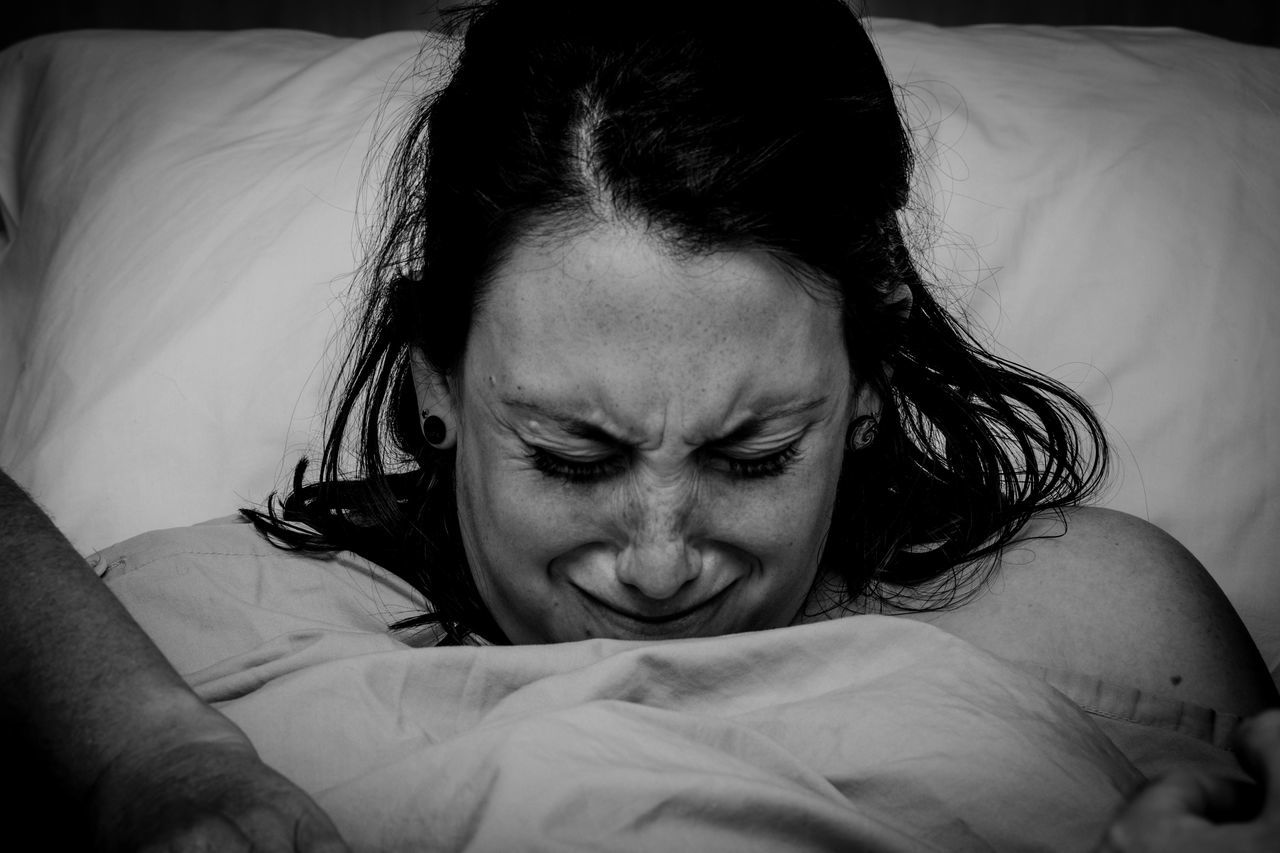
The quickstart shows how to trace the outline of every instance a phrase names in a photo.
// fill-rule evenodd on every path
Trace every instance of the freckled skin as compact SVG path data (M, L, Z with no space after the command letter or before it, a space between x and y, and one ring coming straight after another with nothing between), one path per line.
M476 318L463 366L450 383L457 420L458 500L463 537L481 593L499 624L513 642L554 642L599 636L654 637L709 635L789 624L809 591L831 514L847 425L868 403L855 395L835 306L815 298L764 257L740 252L677 260L641 233L618 226L605 226L564 243L519 244L499 271L482 313ZM574 461L608 459L614 473L585 482L566 482L534 467L530 447ZM798 452L788 469L774 476L736 477L720 452L754 458L794 442ZM765 425L733 446L709 445L753 419ZM565 418L591 425L616 441L605 443L564 429ZM764 413L816 399L821 405L770 419Z

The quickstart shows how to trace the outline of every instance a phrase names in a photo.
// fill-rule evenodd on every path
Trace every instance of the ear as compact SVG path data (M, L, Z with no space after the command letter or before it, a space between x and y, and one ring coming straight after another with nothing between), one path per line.
M419 347L413 346L410 350L410 368L421 420L436 416L443 421L445 428L445 435L442 441L431 443L438 449L452 448L457 443L457 407L454 393L451 389L449 379L429 364L424 353Z
M846 440L846 449L852 451L862 450L875 442L878 434L879 423L883 408L883 399L872 383L863 381L858 385L851 419L847 429Z

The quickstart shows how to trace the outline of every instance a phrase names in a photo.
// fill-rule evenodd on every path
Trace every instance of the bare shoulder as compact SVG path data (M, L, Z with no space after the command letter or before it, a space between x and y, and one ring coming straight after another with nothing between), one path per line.
M968 603L950 612L908 616L932 623L1002 657L1081 672L1176 699L1247 715L1277 702L1276 690L1251 638L1219 587L1189 551L1160 528L1125 513L1082 507L1062 517L1048 517L1028 523L1020 539L1005 549L987 585Z

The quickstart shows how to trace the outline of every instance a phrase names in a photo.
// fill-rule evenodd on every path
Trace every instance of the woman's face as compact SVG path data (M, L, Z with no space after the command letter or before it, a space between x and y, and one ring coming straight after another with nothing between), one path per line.
M466 551L485 604L512 643L553 642L598 637L649 639L713 635L787 625L795 616L810 589L831 517L847 425L861 410L843 346L838 309L810 294L762 255L732 252L678 260L640 232L619 226L603 226L566 241L532 241L517 245L498 271L472 330L462 367L448 385L457 424L457 498Z

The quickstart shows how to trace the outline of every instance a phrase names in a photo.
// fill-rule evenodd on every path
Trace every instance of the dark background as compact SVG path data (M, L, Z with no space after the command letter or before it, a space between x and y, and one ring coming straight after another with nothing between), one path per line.
M192 2L149 0L27 0L21 8L6 13L0 31L0 47L39 33L79 28L230 29L273 27L304 29L346 36L365 36L390 30L431 28L439 22L439 9L455 4L458 0L196 0ZM1280 3L1275 0L1034 0L861 0L860 4L872 15L909 18L947 25L982 23L1036 23L1060 25L1108 24L1112 25L1179 26L1249 43L1280 46ZM787 0L777 0L779 9L785 10ZM600 0L603 4L628 0Z

